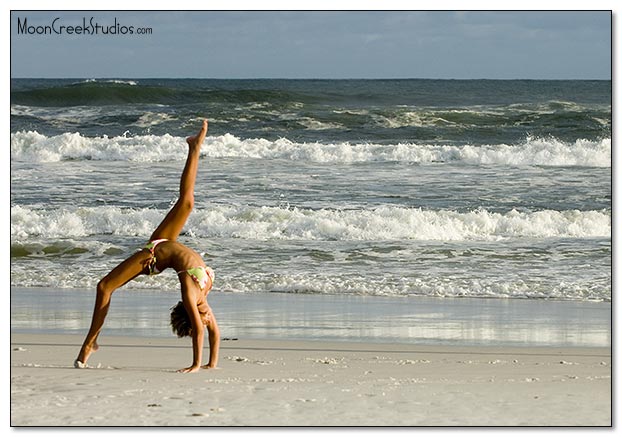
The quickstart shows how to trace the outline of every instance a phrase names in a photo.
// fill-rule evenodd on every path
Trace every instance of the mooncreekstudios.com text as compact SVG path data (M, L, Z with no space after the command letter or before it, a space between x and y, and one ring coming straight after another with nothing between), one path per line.
M88 19L84 16L80 25L67 25L63 24L60 17L54 18L50 25L28 25L28 17L23 18L17 17L17 34L20 35L119 35L152 34L152 28L148 27L125 26L120 24L115 16L114 23L110 25L101 25L93 16Z

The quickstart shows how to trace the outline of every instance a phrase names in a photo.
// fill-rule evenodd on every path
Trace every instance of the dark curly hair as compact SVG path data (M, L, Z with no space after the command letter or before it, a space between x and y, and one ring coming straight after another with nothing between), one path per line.
M175 306L171 308L171 319L170 323L172 328L172 331L180 338L186 337L191 335L191 325L190 318L181 300Z

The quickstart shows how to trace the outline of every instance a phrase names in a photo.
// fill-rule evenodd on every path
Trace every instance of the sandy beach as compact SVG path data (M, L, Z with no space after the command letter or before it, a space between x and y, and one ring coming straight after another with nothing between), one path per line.
M89 323L93 297L91 290L36 289L11 288L11 426L25 426L611 426L612 397L611 306L607 303L484 299L385 298L381 297L277 294L210 294L211 305L220 322L222 339L218 369L183 375L174 371L190 364L192 353L190 339L176 339L170 332L167 309L176 302L177 294L151 290L124 290L115 295L99 341L101 348L89 360L90 369L72 368Z
M13 334L11 340L11 426L22 426L389 426L611 426L611 357L609 348L499 347L421 346L398 344L310 341L274 341L225 339L222 344L219 369L201 371L194 374L179 374L174 371L189 364L190 345L186 340L133 337L106 337L101 339L101 349L91 357L89 369L74 369L71 364L83 337L76 335Z

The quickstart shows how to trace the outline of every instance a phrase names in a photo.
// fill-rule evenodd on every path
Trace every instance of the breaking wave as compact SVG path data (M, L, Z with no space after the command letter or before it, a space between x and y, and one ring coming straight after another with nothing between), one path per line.
M219 237L264 240L316 240L339 241L358 240L367 241L390 240L469 241L477 240L490 241L523 238L586 238L611 236L611 213L606 211L564 211L546 210L531 212L510 211L502 214L481 209L469 212L457 212L448 210L430 211L417 208L383 206L367 210L317 210L292 208L214 205L206 210L196 210L187 224L190 233L197 238ZM166 212L154 209L126 209L108 206L67 209L39 209L14 205L11 209L11 239L15 242L32 238L75 238L96 235L149 236Z
M236 158L300 160L324 163L401 162L416 163L462 163L470 165L555 166L611 167L611 139L594 140L578 139L573 142L564 142L553 137L545 138L528 138L517 144L471 145L445 145L402 143L397 144L307 143L294 142L284 138L273 141L265 139L242 139L230 134L219 136L207 137L202 154L211 158ZM11 159L15 161L36 162L51 162L67 160L92 160L154 162L185 159L186 146L184 138L167 134L161 135L87 137L77 133L65 133L54 136L47 136L34 131L11 133Z

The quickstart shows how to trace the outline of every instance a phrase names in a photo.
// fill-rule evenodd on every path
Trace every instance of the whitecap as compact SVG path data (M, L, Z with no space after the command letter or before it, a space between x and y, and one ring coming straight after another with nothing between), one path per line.
M392 162L411 162L424 164L446 162L474 165L547 166L611 167L611 138L597 140L578 139L573 142L562 141L553 137L543 138L529 138L518 144L464 145L445 145L402 143L395 144L351 143L299 143L283 138L272 140L260 138L242 139L230 134L206 138L202 152L211 158L239 158L300 160L325 163ZM185 139L167 134L158 136L153 135L86 137L78 133L65 133L54 136L46 136L34 131L19 131L11 134L11 159L16 161L45 162L73 159L92 159L96 160L153 162L168 161L173 157L184 160L186 147ZM167 115L158 113L141 120L145 124L157 124L169 119ZM330 125L316 126L316 128L329 129Z
M609 211L547 210L528 212L510 211L503 214L481 209L469 212L445 210L436 211L394 206L383 206L372 209L346 210L323 209L317 210L289 207L267 207L220 205L211 205L207 208L195 210L188 223L188 231L198 238L220 237L225 238L261 240L380 241L404 240L439 241L495 241L516 239L571 238L611 237L611 215ZM52 209L11 206L11 239L23 240L33 237L53 238L64 237L83 237L88 235L111 234L126 236L148 236L167 211L152 209L126 209L110 206Z

